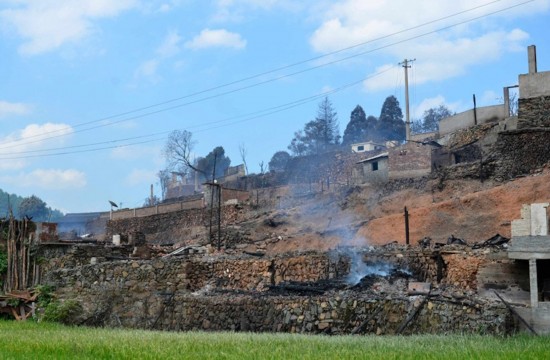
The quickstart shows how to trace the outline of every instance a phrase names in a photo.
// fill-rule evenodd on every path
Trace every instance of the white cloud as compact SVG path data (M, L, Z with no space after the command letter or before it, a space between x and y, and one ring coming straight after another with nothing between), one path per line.
M30 172L21 174L14 176L2 176L0 179L4 182L10 184L28 188L38 188L50 190L61 190L73 188L81 188L86 186L87 182L85 173L72 169L65 170L55 169L37 169Z
M404 58L409 54L415 54L417 61L413 64L415 75L415 81L417 85L435 81L441 81L461 75L467 72L468 68L477 65L494 61L498 59L511 49L524 48L520 44L528 35L518 36L517 29L510 32L495 31L487 33L477 37L467 38L448 39L441 35L433 35L424 42L411 42L387 51L396 57L396 61ZM366 80L364 84L367 90L374 91L392 88L395 84L395 72L390 71ZM386 64L377 68L371 75L381 72L396 64Z
M181 38L177 31L169 31L161 43L155 51L156 55L154 58L145 61L138 66L134 73L134 79L147 79L154 83L158 82L161 78L158 74L159 68L165 60L177 55L181 50Z
M160 62L156 59L152 59L145 61L139 65L134 74L134 77L138 79L142 78L146 78L153 82L157 82L159 79L157 72Z
M498 93L492 90L485 90L482 95L477 97L477 105L480 106L494 105L496 104L503 103L503 93Z
M151 159L155 160L162 157L162 152L161 147L157 146L124 146L116 148L111 151L111 158L119 160L134 160Z
M24 43L19 47L19 52L26 55L35 55L56 49L67 43L75 43L85 38L95 31L94 21L102 18L116 16L120 13L136 6L138 0L119 0L115 1L107 0L42 0L38 1L32 0L19 0L10 8L0 11L0 19L14 28L18 35L24 39Z
M462 105L458 102L450 103L446 101L445 97L441 95L436 96L431 98L424 99L421 103L417 105L412 107L411 111L411 115L412 119L421 119L425 111L432 108L436 108L443 104L446 107L452 112L457 112L462 109Z
M298 11L304 8L307 8L310 1L276 0L217 0L215 4L216 9L212 19L215 22L241 22L249 16L251 12L258 11L268 11L277 8L292 11Z
M173 56L180 52L180 44L181 38L176 31L170 31L166 36L164 40L161 45L157 49L157 53L160 57L165 58Z
M153 184L158 180L156 175L158 171L153 170L135 169L126 177L125 181L129 186L133 186L145 184Z
M325 7L316 16L321 22L310 38L310 45L317 52L326 53L362 43L368 43L360 48L355 48L356 52L374 51L361 58L371 60L374 55L390 56L395 62L392 66L406 57L414 56L417 60L416 83L423 83L451 78L463 74L472 66L497 60L507 52L523 50L529 35L521 29L506 29L503 20L547 10L550 6L550 0L541 0L489 16L482 16L514 4L507 3L493 3L482 7L476 0L464 0L449 2L390 0L369 1L357 0L343 0L325 3ZM365 81L365 88L372 91L391 88L395 85L395 73L390 73ZM481 19L441 31L439 29L476 17ZM379 67L375 72L387 68L389 63ZM461 13L460 15L449 17L449 15Z
M31 124L22 129L0 138L0 169L20 169L27 165L27 161L26 157L39 154L37 151L47 148L62 145L75 130L70 125L64 124L47 123L43 124Z
M25 115L31 112L31 106L27 104L21 103L12 103L5 101L1 101L0 99L0 118L3 117L14 115Z
M326 93L330 92L335 89L332 86L328 85L324 85L321 89L320 93L323 94L321 93Z
M218 29L214 30L210 29L203 29L200 34L195 37L190 41L186 42L185 45L188 48L195 49L199 49L215 47L225 47L237 49L242 49L246 47L246 40L242 39L241 35L237 33L233 33L228 31L224 29Z

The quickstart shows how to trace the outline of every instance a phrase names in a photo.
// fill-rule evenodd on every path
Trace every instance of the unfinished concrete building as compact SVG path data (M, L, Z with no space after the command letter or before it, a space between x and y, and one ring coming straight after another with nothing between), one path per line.
M529 267L530 301L530 308L520 307L516 307L516 311L538 332L542 333L546 333L550 332L550 237L548 231L548 218L547 209L550 203L538 203L536 204L524 205L521 211L521 219L512 221L512 238L511 245L508 250L508 255L510 259L514 259L520 261L528 261Z

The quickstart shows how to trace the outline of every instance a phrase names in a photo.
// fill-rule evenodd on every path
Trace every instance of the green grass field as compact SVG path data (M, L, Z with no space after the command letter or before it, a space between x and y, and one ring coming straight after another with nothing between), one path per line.
M404 337L398 336L315 336L288 334L221 333L189 332L184 333L71 327L48 323L0 321L0 359L64 359L68 358L89 359L462 359L550 359L550 336L536 337L525 335L504 338L484 336L440 336L428 335Z

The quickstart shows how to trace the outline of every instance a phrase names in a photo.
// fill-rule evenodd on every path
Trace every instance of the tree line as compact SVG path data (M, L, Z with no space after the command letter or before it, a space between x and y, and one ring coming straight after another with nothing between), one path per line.
M339 128L338 115L330 99L326 96L318 105L317 112L315 118L307 122L302 129L296 131L288 146L288 151L277 151L266 166L271 171L283 171L290 158L311 155L315 155L337 150L347 150L351 144L369 141L378 142L383 144L387 141L404 141L406 129L401 108L396 96L387 96L382 106L379 116L367 115L363 108L359 104L351 111L350 119L341 137ZM167 187L173 174L186 179L190 182L194 181L194 176L198 176L200 182L212 181L223 176L232 161L225 154L224 146L218 146L205 156L196 157L193 151L196 143L193 139L192 133L186 130L175 130L169 136L164 148L164 155L168 166L157 174L162 190L162 198L164 199ZM453 115L447 107L442 105L425 111L422 118L411 121L411 132L418 133L437 131L440 119ZM241 159L246 169L246 150L242 144L240 148ZM148 199L144 205L153 205L161 199ZM260 164L262 174L266 168L262 160Z
M32 195L28 197L22 197L14 194L10 194L0 189L0 217L4 217L6 218L12 215L17 219L21 219L25 217L36 222L54 222L60 219L64 216L62 212L50 207L41 199L37 195Z
M328 97L319 103L316 118L305 124L304 128L295 132L287 151L279 151L274 154L269 163L269 169L273 171L281 171L285 169L287 163L292 157L314 155L334 150L347 150L351 144L371 141L383 144L387 141L396 141L401 142L405 140L406 127L398 100L393 96L388 96L383 103L379 117L371 115L367 116L363 108L359 104L352 110L349 121L345 129L342 137L340 137L337 113ZM440 106L426 110L421 119L411 121L411 133L424 133L438 130L439 120L453 115L445 105Z

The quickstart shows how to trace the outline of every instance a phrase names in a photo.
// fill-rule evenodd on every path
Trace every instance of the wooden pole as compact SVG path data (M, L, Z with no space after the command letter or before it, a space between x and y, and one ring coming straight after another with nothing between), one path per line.
M221 191L222 193L221 185L218 184L217 186L218 192L218 238L217 243L218 251L222 250L221 249L221 202L221 195L222 197Z
M405 225L405 229L406 243L408 246L410 242L409 225L409 216L408 211L406 206L405 205L404 209Z

